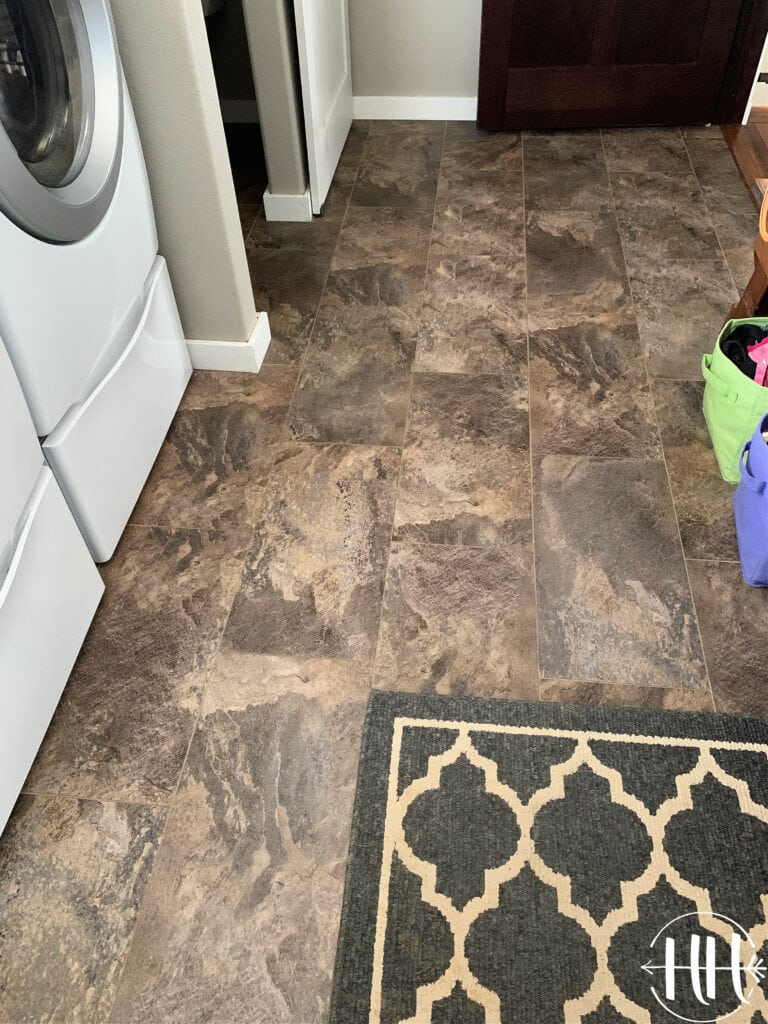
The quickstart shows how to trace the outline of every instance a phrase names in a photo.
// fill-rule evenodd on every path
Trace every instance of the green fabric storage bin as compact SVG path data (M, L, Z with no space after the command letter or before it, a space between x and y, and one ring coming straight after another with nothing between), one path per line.
M719 343L741 324L753 324L764 328L768 336L768 318L751 318L728 321L719 335L713 353L702 358L702 372L705 382L703 411L721 473L724 479L732 483L739 483L739 462L744 444L750 439L759 421L768 411L768 388L757 384L743 373L723 353Z

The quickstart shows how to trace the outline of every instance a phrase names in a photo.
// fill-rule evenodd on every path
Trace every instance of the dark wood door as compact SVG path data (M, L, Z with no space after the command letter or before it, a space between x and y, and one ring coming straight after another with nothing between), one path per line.
M483 0L478 123L483 128L556 128L654 124L694 124L722 120L723 89L740 90L755 72L758 47L765 35L765 12L758 0ZM750 32L762 26L763 36L757 41L744 39L745 25L751 19ZM751 67L730 67L741 59L751 61Z

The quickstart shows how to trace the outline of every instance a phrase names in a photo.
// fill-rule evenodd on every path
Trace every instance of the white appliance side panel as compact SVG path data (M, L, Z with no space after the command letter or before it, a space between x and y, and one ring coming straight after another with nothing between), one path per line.
M12 536L29 498L43 464L43 457L30 415L7 353L0 342L0 555Z
M150 272L157 250L157 238L147 177L136 126L126 92L122 164L114 198L100 226L80 242L62 245L48 243L27 234L0 213L0 331L30 408L37 433L44 437L53 429L74 402L80 399L90 372L123 325Z
M5 825L38 750L104 590L104 585L49 469L41 469L10 567L0 587L0 833Z
M111 556L155 460L191 375L190 361L165 260L158 256L148 283L145 306L139 325L116 364L81 406L77 406L46 440L43 451L66 497L96 562L107 561Z

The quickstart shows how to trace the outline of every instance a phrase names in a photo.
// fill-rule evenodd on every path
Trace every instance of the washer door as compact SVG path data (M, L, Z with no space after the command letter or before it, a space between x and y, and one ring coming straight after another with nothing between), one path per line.
M82 239L99 225L111 201L119 174L123 127L122 78L107 0L0 0L0 210L26 231L46 241L65 243Z

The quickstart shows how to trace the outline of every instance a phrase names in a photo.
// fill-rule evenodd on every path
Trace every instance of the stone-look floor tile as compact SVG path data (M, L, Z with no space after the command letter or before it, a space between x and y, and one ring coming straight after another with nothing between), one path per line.
M260 212L263 212L263 206L258 204L252 204L238 203L238 210L244 239L247 239L251 229Z
M339 168L353 168L357 170L361 159L365 143L368 137L370 129L370 122L355 119L352 124L339 160Z
M687 712L714 712L713 696L708 688L695 690L679 688L668 688L619 684L606 684L571 680L541 679L539 688L541 700L558 703L618 707L629 707L647 710L665 710Z
M366 142L351 199L351 206L397 207L433 209L443 141L443 125L425 131L417 131L406 128L379 134L372 130Z
M732 504L733 486L722 479L702 412L703 383L680 381L654 381L652 389L684 551L688 558L703 559L738 559Z
M505 174L512 171L519 171L522 166L522 154L521 136L519 132L489 132L477 128L474 122L447 122L443 151L443 161L446 166L463 167L469 174L484 176L494 172Z
M526 234L528 289L528 316L530 329L553 327L587 318L592 314L614 314L632 318L631 300L620 241L614 217L610 214L563 211L548 212L534 211L527 215Z
M727 265L722 261L679 261L630 259L628 263L630 286L633 295L639 330L650 376L678 379L700 379L702 354L711 351L732 306L738 297Z
M526 133L524 137L524 153L526 208L530 210L576 210L589 211L611 209L612 197L600 132L573 133Z
M294 363L300 361L309 338L330 266L330 254L283 250L252 252L248 260L256 308L269 314L272 339L265 359L265 363Z
M449 257L437 253L431 256L427 273L416 365L419 370L449 373L491 373L513 371L519 363L519 350L524 346L526 337L525 296L525 264L523 259L510 261L490 256Z
M285 423L298 372L294 366L265 365L259 374L196 371L132 516L132 522L146 525L180 527L219 527L243 524L251 520L260 499L260 484L271 466L273 444L286 439Z
M420 263L426 263L432 224L432 211L356 207L349 207L334 255L333 268L338 269L386 260L397 260L405 257Z
M123 974L112 1019L118 1024L321 1024L327 1018L368 679L361 666L330 662L266 660L236 667L253 673L249 693L240 678L218 692L219 707L209 707L193 740L182 787L167 824L163 842Z
M418 317L398 308L350 306L341 308L321 307L293 402L288 425L291 437L299 439L402 446L408 407L412 367L419 324Z
M661 449L637 331L633 326L611 326L583 323L551 330L532 332L529 339L530 364L531 444L534 455L563 454L621 457L659 457Z
M392 546L375 670L376 686L393 690L534 700L538 692L536 658L536 618L531 547L527 543L491 548L402 543Z
M687 139L686 145L716 232L738 289L742 290L751 276L754 266L753 245L758 232L758 219L756 209L725 141L721 138L718 142L699 139Z
M336 248L326 289L325 305L351 305L410 306L415 309L423 289L432 219L431 211L350 207Z
M358 446L294 444L279 452L267 489L267 499L256 525L254 546L247 559L241 587L236 595L222 643L222 649L257 653L372 658L375 647L400 458L399 449Z
M509 376L418 374L414 376L408 432L399 485L394 534L397 539L449 544L482 545L531 540L530 470L528 448L528 412L525 350L521 348L517 371Z
M515 262L525 257L523 175L521 170L500 171L477 169L467 165L466 158L459 153L443 159L437 195L432 236L432 252L437 256L498 256Z
M589 459L549 455L534 465L534 511L539 622L539 655L542 674L548 677L669 687L702 688L707 682L694 610L688 586L675 517L662 461Z
M263 204L253 219L246 241L246 250L249 256L262 250L272 250L281 249L321 253L331 253L335 247L347 207L354 178L354 170L349 180L345 168L341 168L337 173L324 204L322 215L307 222L266 221Z
M223 630L253 532L244 526L230 531L150 528L129 526L112 560L103 569L107 591L26 784L32 792L57 792L103 799L126 799L157 803L168 801L175 788L192 731L207 671Z
M155 858L164 820L164 811L146 806L102 803L54 796L21 796L0 844L0 1020L9 1024L38 1024L50 1021L102 1024L108 1020L125 957Z
M721 260L722 254L707 208L694 173L618 173L611 176L615 207L624 248L628 256L665 260Z
M521 350L514 372L510 376L473 374L455 375L416 373L414 378L407 440L408 444L444 439L467 440L485 440L524 451L528 449L527 371L524 354Z
M721 712L766 716L768 707L768 632L764 627L768 613L768 590L750 587L743 581L740 563L696 561L688 561L688 568L702 636L716 709Z
M656 172L672 174L677 173L690 174L690 165L680 128L629 128L625 129L602 130L602 135L608 169L611 174Z
M443 439L410 446L404 450L396 510L394 535L396 539L428 542L433 544L492 545L532 539L529 454L485 441Z
M396 120L382 119L365 122L368 126L369 137L373 138L383 136L400 136L405 133L415 135L425 135L436 138L442 142L446 128L446 121L420 120Z
M697 126L685 126L681 129L684 139L704 139L712 141L724 142L722 130L719 125L699 125Z

